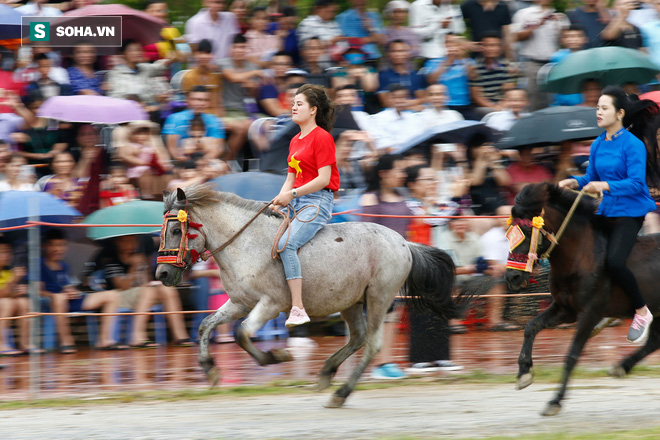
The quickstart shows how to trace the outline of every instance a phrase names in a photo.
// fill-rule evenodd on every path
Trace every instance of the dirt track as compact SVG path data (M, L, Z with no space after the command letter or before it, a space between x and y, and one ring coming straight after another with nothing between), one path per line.
M3 439L203 439L368 439L407 435L420 437L453 438L500 436L550 432L598 432L659 426L657 416L660 411L660 379L638 377L619 380L606 378L594 380L575 380L560 415L550 418L540 417L539 412L551 397L554 386L546 384L533 385L524 391L514 391L513 384L496 385L434 384L354 392L343 409L326 409L321 406L329 399L330 392L274 396L219 398L192 401L139 403L90 406L60 409L26 409L0 412L0 434Z

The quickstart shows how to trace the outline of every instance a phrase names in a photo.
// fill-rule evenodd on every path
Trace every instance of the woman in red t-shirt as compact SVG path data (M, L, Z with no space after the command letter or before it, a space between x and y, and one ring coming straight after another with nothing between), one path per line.
M292 308L285 326L290 327L306 323L310 320L304 309L302 298L302 273L297 251L315 235L330 219L333 207L333 192L339 189L340 179L336 164L334 139L330 133L334 120L334 108L324 88L316 85L305 84L297 90L292 107L292 120L300 126L301 132L291 140L288 158L288 173L287 178L278 196L273 200L271 208L275 210L291 205L289 212L290 218L297 212L297 217L292 220L288 231L284 233L279 244L280 249L284 248L280 254L292 299Z

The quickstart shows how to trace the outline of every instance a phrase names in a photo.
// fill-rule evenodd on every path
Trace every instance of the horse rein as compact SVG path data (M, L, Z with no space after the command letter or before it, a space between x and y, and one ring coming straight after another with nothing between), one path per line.
M205 261L224 249L236 240L256 219L260 215L271 205L272 201L266 203L246 224L224 243L213 251L205 250L201 255L193 249L188 248L188 240L196 238L197 234L190 234L188 229L192 228L197 229L204 238L206 244L207 239L201 228L202 224L192 222L189 214L187 205L178 211L177 215L170 214L170 211L164 214L164 221L161 231L161 244L158 251L157 264L169 264L179 267L185 268L194 263L200 258ZM291 232L289 227L291 222L290 211L290 205L286 205L286 213L274 211L284 217L278 229L271 250L271 258L275 259L287 246ZM164 249L166 229L169 222L177 219L181 224L181 240L178 248L174 249ZM303 208L299 211L293 213L293 218L297 219L299 214L306 209L315 207L317 210L316 214L309 220L298 220L306 223L314 220L318 215L320 211L318 207L310 205ZM288 231L286 240L282 248L278 248L278 244L285 231ZM191 263L186 263L185 259L188 252L190 252L192 257Z
M544 211L542 210L539 216L535 216L532 220L526 219L513 219L511 216L507 222L509 227L507 231L506 236L509 242L510 251L506 266L509 269L521 270L532 273L534 262L540 259L547 259L553 250L557 245L582 198L585 194L595 198L598 197L587 193L583 189L580 191L569 190L578 194L556 234L548 232L543 228L545 221L543 217ZM525 235L520 228L520 226L532 227L529 250L527 254L514 253L514 249L525 240ZM539 257L536 252L539 246L539 239L541 234L547 238L550 243L549 248Z
M553 236L555 240L551 240L551 244L547 251L540 257L543 259L547 259L552 251L558 243L575 211L581 199L585 194L589 196L595 198L599 198L596 196L585 192L584 189L577 191L570 189L569 190L577 194L576 198L563 221L557 233Z

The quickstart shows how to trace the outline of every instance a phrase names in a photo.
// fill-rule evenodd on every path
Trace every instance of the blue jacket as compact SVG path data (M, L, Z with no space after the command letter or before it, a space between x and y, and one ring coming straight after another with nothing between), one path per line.
M607 181L611 189L603 192L603 198L597 211L598 214L608 217L641 217L656 209L655 201L651 198L646 181L646 163L647 153L644 143L628 131L622 129L619 135L610 141L605 140L605 132L591 144L589 163L585 176L574 177L581 188L591 181Z

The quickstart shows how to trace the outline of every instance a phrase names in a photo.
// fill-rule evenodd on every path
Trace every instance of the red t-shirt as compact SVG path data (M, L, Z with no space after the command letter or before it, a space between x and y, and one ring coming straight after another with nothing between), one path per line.
M306 136L301 140L297 134L291 141L288 158L288 172L295 174L294 188L298 188L318 177L318 169L331 165L331 177L327 188L335 191L339 190L340 184L340 178L336 163L336 157L334 140L331 134L319 127L316 127Z

